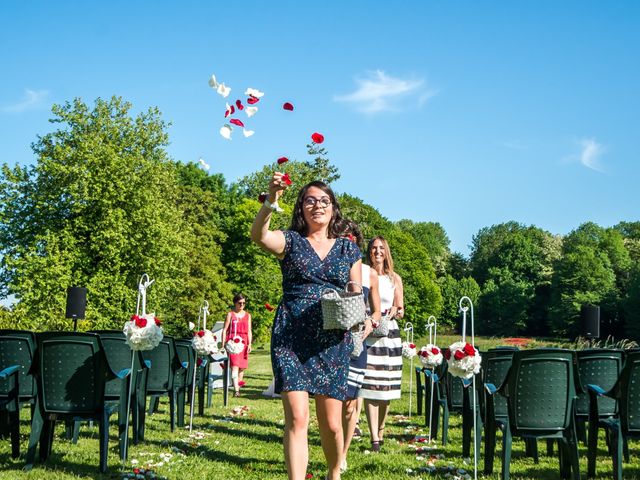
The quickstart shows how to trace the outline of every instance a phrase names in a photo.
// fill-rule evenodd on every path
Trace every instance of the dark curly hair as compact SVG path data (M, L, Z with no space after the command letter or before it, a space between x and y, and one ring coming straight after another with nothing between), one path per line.
M331 188L325 183L321 181L312 181L300 189L294 208L291 223L290 230L295 231L303 236L307 235L308 226L304 218L304 208L303 203L306 197L309 188L314 187L319 189L328 195L331 200L332 206L332 217L328 226L328 238L337 238L341 237L344 230L344 221L340 209L339 204Z

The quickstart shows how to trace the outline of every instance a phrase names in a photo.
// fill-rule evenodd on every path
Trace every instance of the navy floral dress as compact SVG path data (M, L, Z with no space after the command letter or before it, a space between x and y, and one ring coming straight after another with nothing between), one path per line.
M275 380L275 392L300 391L323 395L343 401L346 395L349 360L353 345L350 334L341 330L324 330L320 300L324 288L343 289L348 281L351 266L362 257L360 251L355 243L343 238L338 238L325 258L321 260L307 239L294 231L284 231L285 241L284 258L280 261L283 278L283 297L277 311L272 330L271 345L271 357Z

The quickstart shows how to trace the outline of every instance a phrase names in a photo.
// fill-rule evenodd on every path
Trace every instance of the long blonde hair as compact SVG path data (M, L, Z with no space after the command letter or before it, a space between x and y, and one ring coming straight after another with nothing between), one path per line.
M373 244L376 240L380 240L385 250L385 257L383 261L383 274L387 275L391 278L392 282L395 280L394 267L393 261L390 249L387 240L381 234L372 238L369 242L367 248L367 259L370 266L374 267L372 257L372 252Z

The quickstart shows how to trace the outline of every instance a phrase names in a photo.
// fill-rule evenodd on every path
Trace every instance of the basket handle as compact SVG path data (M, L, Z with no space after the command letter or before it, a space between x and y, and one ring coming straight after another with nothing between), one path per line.
M344 291L348 291L348 288L349 284L353 284L359 287L360 289L360 293L362 293L362 285L357 282L353 281L348 281L345 285Z
M339 295L338 291L334 289L330 288L324 288L322 291L321 296L325 296L325 292L326 293L334 294L332 295L330 295L334 298Z

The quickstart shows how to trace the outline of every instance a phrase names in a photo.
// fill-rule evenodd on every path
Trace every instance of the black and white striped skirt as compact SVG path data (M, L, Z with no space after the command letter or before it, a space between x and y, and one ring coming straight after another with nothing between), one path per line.
M367 351L367 366L362 386L359 392L360 397L373 400L388 400L399 399L401 395L402 363L402 343L398 323L394 320L390 320L389 336L378 338L370 337L366 339Z

